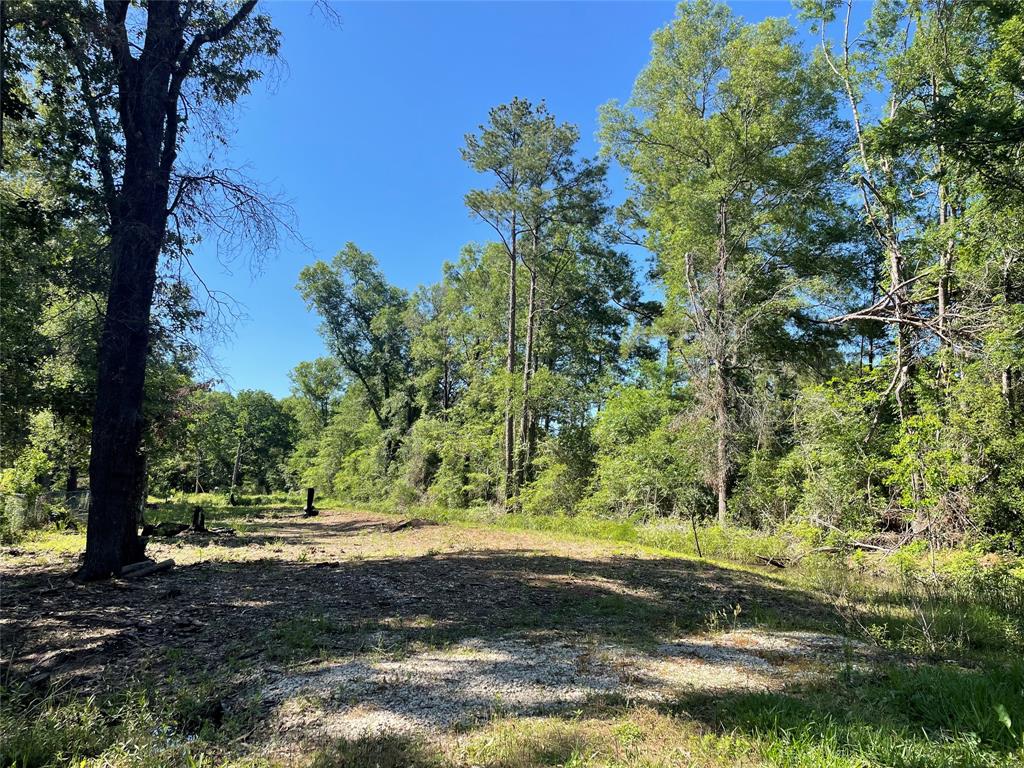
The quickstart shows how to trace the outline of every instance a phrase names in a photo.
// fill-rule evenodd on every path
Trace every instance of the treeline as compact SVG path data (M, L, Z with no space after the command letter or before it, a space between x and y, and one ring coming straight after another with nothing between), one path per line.
M1024 443L1020 391L1024 319L1024 196L1021 7L1009 2L878 4L863 31L850 30L848 3L804 3L800 8L811 34L825 33L815 50L783 19L747 25L722 4L680 4L675 20L654 35L652 56L627 104L602 108L602 159L581 157L576 127L558 122L543 106L516 99L491 111L488 122L467 137L461 154L482 180L465 198L470 213L493 228L494 242L466 247L437 283L410 294L388 283L372 257L350 242L331 262L318 262L302 272L300 291L320 318L331 356L296 370L296 395L307 407L290 471L303 482L350 499L452 506L499 505L528 512L706 516L758 527L809 524L822 531L893 531L947 542L981 534L1020 538L1024 508ZM604 184L607 161L619 162L629 175L629 200L612 210ZM641 246L651 254L649 274L639 275L625 246Z
M490 226L494 237L452 255L437 283L409 292L388 283L373 256L350 242L334 258L303 269L298 287L320 325L330 355L295 368L292 396L279 402L262 392L228 396L196 383L203 312L187 282L168 272L159 279L146 382L146 464L151 490L267 490L312 485L323 495L363 501L623 516L697 516L732 524L833 533L887 532L945 543L981 537L1018 548L1024 534L1024 442L1021 370L1024 348L1024 11L1014 0L879 2L862 30L850 24L851 4L834 0L801 0L799 30L779 18L748 25L723 5L700 1L680 4L675 19L653 36L653 50L628 102L601 109L601 156L582 156L577 127L559 121L545 106L518 99L495 108L461 150L481 181L464 196L469 214ZM60 473L85 463L99 322L110 267L85 257L103 246L95 186L67 149L41 144L43 134L75 138L70 126L32 112L32 93L9 89L5 97L4 165L19 168L2 186L4 291L18 302L3 301L4 486L60 482ZM629 198L613 206L605 184L610 162L626 171Z

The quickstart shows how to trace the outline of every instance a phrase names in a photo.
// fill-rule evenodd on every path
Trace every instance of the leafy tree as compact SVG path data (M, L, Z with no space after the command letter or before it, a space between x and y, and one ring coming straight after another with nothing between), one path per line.
M184 232L224 214L220 221L231 232L230 217L239 216L251 225L245 234L272 232L267 207L239 177L225 177L208 168L184 170L177 159L183 137L204 127L201 119L244 94L261 73L251 60L277 52L277 34L265 16L253 14L255 0L230 8L214 2L168 2L134 6L126 0L106 2L102 9L85 0L50 7L24 3L9 9L7 21L26 40L27 57L44 77L48 152L74 159L66 164L72 179L96 190L109 240L106 253L111 270L99 352L90 470L92 497L86 555L80 576L87 579L107 577L143 554L135 519L141 502L143 464L139 450L144 428L142 414L152 310L160 254L186 246ZM218 122L206 122L207 135L216 139Z
M332 358L318 358L312 361L301 361L290 374L293 396L298 400L297 417L303 434L312 434L327 427L342 384L342 378L337 361Z
M405 292L388 284L371 255L349 243L335 257L331 264L320 261L303 269L300 275L299 289L308 306L318 312L322 320L321 331L339 365L359 388L380 429L387 434L387 460L393 457L404 433L415 419L411 377L412 372L409 334L404 320L409 298Z
M635 197L630 210L644 230L666 290L667 305L660 326L669 337L671 354L682 361L691 390L716 435L715 463L711 481L717 495L719 521L725 524L742 439L752 423L756 388L770 386L784 365L821 356L811 297L834 293L843 261L830 243L836 234L833 222L844 213L834 188L838 151L834 97L822 70L808 63L786 22L771 18L756 25L744 25L723 5L701 0L680 4L675 20L655 34L652 60L638 78L632 99L625 109L610 104L604 111L603 130L608 149L630 172Z
M257 488L265 492L282 487L285 462L294 445L295 424L285 409L270 393L254 390L241 390L233 401L235 455L230 484L232 496L247 478Z

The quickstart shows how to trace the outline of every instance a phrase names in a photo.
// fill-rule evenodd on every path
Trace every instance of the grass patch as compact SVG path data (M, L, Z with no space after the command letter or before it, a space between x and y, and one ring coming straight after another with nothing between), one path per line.
M0 765L20 768L165 768L172 766L238 768L256 768L270 764L246 759L228 760L229 737L238 733L222 712L211 710L214 688L198 689L193 686L155 696L150 689L131 684L123 691L103 697L77 697L69 693L53 692L40 696L27 689L7 688L0 691Z
M766 764L782 766L891 766L898 768L917 766L960 766L964 768L1019 765L1024 756L1024 664L981 672L952 667L891 668L878 673L854 675L845 683L839 680L790 694L756 693L710 697L701 696L679 701L675 707L704 721L718 732L739 735L751 742Z
M323 615L313 614L294 617L278 622L270 629L267 648L268 655L273 659L290 661L302 658L311 658L323 654L332 644L331 636L345 630Z

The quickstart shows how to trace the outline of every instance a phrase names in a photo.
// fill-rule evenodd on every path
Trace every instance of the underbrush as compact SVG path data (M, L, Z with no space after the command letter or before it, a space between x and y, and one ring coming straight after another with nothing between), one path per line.
M944 552L935 567L911 548L890 557L856 558L851 562L811 558L794 578L800 583L822 594L843 618L848 632L857 634L891 650L934 658L954 657L996 661L1024 656L1024 568L1018 559L966 551Z

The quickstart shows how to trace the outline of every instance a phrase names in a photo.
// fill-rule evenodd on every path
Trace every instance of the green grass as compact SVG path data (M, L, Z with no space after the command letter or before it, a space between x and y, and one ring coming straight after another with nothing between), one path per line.
M644 768L693 765L792 768L1003 768L1024 765L1024 636L1022 580L1013 562L984 566L964 553L944 553L935 576L912 557L852 562L808 557L796 568L770 572L752 567L753 554L771 554L793 543L747 531L707 529L700 533L710 563L759 573L790 588L809 591L835 609L850 633L912 657L869 672L849 667L818 684L793 682L785 691L681 695L657 707L637 707L610 697L564 714L530 717L499 716L468 728L459 739L440 744L414 737L390 736L321 743L305 764L315 767L508 768ZM267 768L283 764L272 757L248 757L246 744L261 715L253 706L225 710L222 700L235 668L200 673L187 668L188 650L169 648L162 666L160 695L153 684L130 683L107 698L76 696L73 691L52 691L45 695L18 689L0 690L0 767L153 768L165 766ZM680 526L577 517L500 515L484 511L414 510L403 513L461 526L537 532L549 537L617 542L676 557L694 557L691 531ZM152 521L188 521L193 504L202 503L209 523L247 530L299 512L303 499L260 498L260 503L230 508L222 497L184 497L146 511ZM345 629L321 614L302 614L259 629L271 661L287 663L331 653ZM620 595L606 595L547 610L573 611L595 620L624 617L638 629L657 620ZM32 533L17 545L24 552L65 554L81 549L83 533L49 530ZM736 624L792 626L792 620L753 605L741 615L708 615L709 630L725 630ZM954 657L961 663L931 663Z
M307 658L319 655L330 646L332 636L343 630L323 615L305 615L290 618L277 623L270 629L267 646L270 657L277 660L291 660L302 657Z
M321 750L312 764L318 768L344 768L364 765L463 768L533 768L537 766L584 768L651 768L655 766L767 766L786 768L981 768L1018 766L1024 757L1024 665L983 673L950 668L890 669L791 693L745 693L683 698L663 708L619 706L586 708L568 715L541 717L499 717L468 733L457 746L442 749L415 738L397 736L340 741Z

